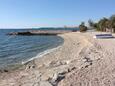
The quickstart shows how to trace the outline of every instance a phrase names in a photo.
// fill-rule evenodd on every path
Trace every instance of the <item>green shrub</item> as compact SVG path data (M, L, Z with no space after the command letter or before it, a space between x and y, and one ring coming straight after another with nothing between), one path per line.
M87 31L87 27L86 27L84 22L82 22L79 26L80 32L86 32Z

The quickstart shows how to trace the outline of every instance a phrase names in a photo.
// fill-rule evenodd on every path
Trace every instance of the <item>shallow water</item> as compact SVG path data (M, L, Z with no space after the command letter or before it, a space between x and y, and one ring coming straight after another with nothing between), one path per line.
M14 29L7 30L9 29L5 30L1 29L0 32L0 68L8 67L9 66L18 64L22 64L22 62L30 61L28 60L31 59L35 57L37 55L38 55L43 52L47 50L48 52L48 49L51 49L56 47L62 44L63 43L63 39L61 37L55 36L11 36L5 35L9 32L21 31L25 31L20 29L16 30L12 30Z

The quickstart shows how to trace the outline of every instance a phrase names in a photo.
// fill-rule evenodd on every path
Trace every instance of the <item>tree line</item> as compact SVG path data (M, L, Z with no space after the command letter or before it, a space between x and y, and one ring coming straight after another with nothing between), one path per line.
M112 16L108 18L104 17L97 22L92 21L91 19L88 21L89 27L98 31L109 32L115 32L115 15L112 15ZM86 27L84 22L82 22L79 26L81 32L87 31L87 27Z

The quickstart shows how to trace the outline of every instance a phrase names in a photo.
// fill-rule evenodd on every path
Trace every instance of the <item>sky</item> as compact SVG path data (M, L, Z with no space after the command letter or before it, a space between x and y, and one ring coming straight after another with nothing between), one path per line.
M67 26L78 26L82 21L86 22L90 19L95 20L93 21L97 21L101 18L104 17L109 17L114 14L115 14L115 0L0 0L0 28L29 28L36 27L34 28L41 27L62 27L66 25Z

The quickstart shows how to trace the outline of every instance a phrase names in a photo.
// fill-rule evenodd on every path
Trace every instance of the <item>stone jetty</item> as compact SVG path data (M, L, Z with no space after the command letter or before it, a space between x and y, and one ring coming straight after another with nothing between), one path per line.
M66 33L72 32L74 31L68 30L28 30L30 31L18 32L13 32L6 34L9 35L54 35Z

